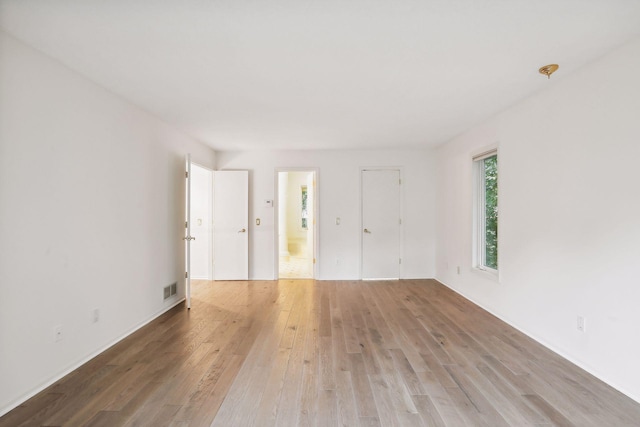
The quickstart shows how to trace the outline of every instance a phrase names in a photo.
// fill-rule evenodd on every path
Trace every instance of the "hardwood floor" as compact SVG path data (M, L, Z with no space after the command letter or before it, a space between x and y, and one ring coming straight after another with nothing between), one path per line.
M188 312L182 304L97 357L0 419L0 426L254 426L337 426L640 426L640 405L503 323L435 281L365 282L282 280L278 282L194 282L192 309Z

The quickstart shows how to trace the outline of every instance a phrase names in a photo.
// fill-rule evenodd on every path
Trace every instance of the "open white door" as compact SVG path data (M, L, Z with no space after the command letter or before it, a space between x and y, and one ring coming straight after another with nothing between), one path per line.
M213 216L213 171L196 163L192 162L190 171L191 191L190 217L189 221L190 235L195 238L191 244L190 253L190 266L189 275L191 280L213 280L213 238L212 234Z
M309 269L311 273L311 278L315 278L315 266L316 262L315 245L315 230L316 226L315 215L315 182L316 180L314 171L308 175L307 182L307 252L310 264Z
M398 279L400 274L400 170L362 170L362 279Z
M248 171L214 171L214 280L248 280Z
M191 236L191 226L190 222L191 208L191 155L187 153L185 161L185 237L183 238L185 242L185 293L187 308L191 309L191 275L190 271L191 255L191 240L196 239Z

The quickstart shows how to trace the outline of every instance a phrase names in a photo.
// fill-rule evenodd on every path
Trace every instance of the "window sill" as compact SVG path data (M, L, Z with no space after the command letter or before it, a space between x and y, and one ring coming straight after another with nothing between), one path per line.
M478 275L486 279L491 280L497 283L500 283L499 270L496 270L488 268L480 267L477 266L472 268L472 272L473 271Z

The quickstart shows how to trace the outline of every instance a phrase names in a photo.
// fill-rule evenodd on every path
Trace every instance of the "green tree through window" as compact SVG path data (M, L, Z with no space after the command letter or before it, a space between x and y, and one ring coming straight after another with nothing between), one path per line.
M498 184L497 155L484 159L485 202L485 234L484 238L485 242L485 266L498 270Z
M308 227L308 217L307 202L307 198L308 194L306 185L302 185L304 186L301 186L301 225L303 229L307 229Z

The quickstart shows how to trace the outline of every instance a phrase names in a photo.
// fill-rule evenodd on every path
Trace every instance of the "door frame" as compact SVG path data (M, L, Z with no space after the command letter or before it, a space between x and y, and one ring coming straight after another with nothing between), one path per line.
M313 172L315 177L314 201L313 212L315 224L313 224L313 257L316 261L313 264L313 279L317 281L320 263L319 254L319 188L319 168L315 167L277 167L274 173L274 204L273 202L274 215L274 280L279 280L279 189L279 172Z
M363 279L364 250L363 231L364 227L363 218L363 171L398 171L400 180L399 191L399 214L401 222L399 225L399 256L400 260L404 261L404 255L403 251L404 247L404 225L405 221L404 214L404 191L403 191L405 183L403 166L370 166L368 167L360 167L359 177L360 185L359 222L360 226L359 230L360 236L360 253L359 274L360 280L372 280L370 279ZM403 263L399 262L398 279L403 279Z

